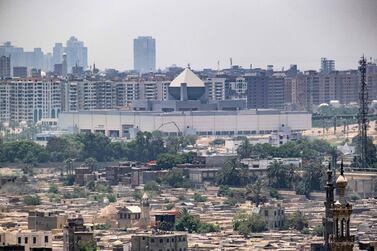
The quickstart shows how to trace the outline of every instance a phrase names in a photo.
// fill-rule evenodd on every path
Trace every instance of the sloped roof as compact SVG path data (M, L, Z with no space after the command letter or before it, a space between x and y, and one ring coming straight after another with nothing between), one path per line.
M205 86L203 81L194 73L188 68L187 68L181 72L170 84L169 86L172 87L180 87L182 83L186 83L187 85L187 87L203 87Z
M141 213L141 208L138 206L127 206L123 209L125 209L131 212L132 213Z

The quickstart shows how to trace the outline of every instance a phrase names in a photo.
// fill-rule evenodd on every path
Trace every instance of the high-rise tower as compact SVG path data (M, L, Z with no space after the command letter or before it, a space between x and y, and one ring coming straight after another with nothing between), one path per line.
M150 72L154 72L156 69L156 44L155 39L149 36L143 36L135 39L134 40L134 70L138 71L140 73Z
M359 167L364 168L364 169L368 167L367 159L367 143L368 137L367 139L368 119L367 117L368 113L368 108L369 104L368 99L368 91L366 79L366 70L367 62L364 56L359 61L360 67L359 65L360 79L359 106L358 120L359 130L359 146L360 152L359 163Z

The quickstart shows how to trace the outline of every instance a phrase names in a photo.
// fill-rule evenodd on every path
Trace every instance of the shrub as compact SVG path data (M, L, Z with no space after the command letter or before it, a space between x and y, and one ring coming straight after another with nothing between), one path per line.
M26 195L24 198L24 203L27 205L39 205L41 204L40 197L37 195Z

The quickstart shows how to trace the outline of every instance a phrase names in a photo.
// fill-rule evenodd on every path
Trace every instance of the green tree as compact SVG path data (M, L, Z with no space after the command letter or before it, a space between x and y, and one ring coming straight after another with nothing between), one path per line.
M179 169L172 169L161 179L162 183L170 186L176 188L190 188L191 186L191 184L188 178L188 176L187 171L186 171Z
M294 180L296 179L294 167L291 165L283 165L282 162L279 162L275 160L268 167L268 171L267 175L269 180L270 186L274 187L275 188L291 188Z
M91 171L92 171L96 170L97 160L91 157L86 159L85 159L84 163L86 167L89 167Z
M134 200L139 201L141 200L143 195L142 191L138 190L134 190L134 193L133 191L132 195L134 199Z
M160 187L158 183L154 181L151 181L147 182L144 186L144 191L155 192L159 193L160 191Z
M250 158L253 153L253 148L250 142L246 137L242 143L241 143L237 149L237 153L240 157L241 159L246 158Z
M162 169L169 169L173 168L176 164L180 164L185 162L185 160L181 155L168 153L161 153L163 154L159 154L157 158L157 168Z
M238 202L235 198L229 197L231 198L227 198L224 202L224 204L231 206L235 206L239 203Z
M107 197L109 202L112 203L116 202L117 200L116 196L113 194L108 194Z
M130 150L129 150L127 145L125 142L117 141L115 142L111 142L110 145L110 149L113 159L120 160L126 160L128 159Z
M14 142L7 142L2 144L2 157L3 161L8 162L19 162L32 164L48 162L49 158L49 154L44 147L34 142L30 141L16 141Z
M93 242L83 241L79 241L78 246L79 246L79 250L82 251L96 251L97 247L96 249L96 244Z
M158 222L157 224L157 228L164 231L172 231L174 228L174 224L170 222L169 222L161 221L163 222Z
M295 189L297 194L306 195L308 198L312 191L321 191L325 183L325 168L321 165L321 161L319 160L317 161L311 161L307 163L306 164L303 171L303 175Z
M247 167L240 163L238 159L232 159L228 161L224 164L224 165L219 172L217 177L217 181L219 185L238 186L243 186L247 184L250 180L248 173Z
M204 223L199 220L199 218L195 217L188 213L187 209L184 209L182 213L180 218L176 221L175 226L175 230L180 231L187 231L190 233L194 232L199 233L218 232L220 229L218 225L208 223Z
M62 178L63 184L65 186L72 186L74 184L75 180L75 176L73 175L68 175Z
M301 211L297 210L297 211L290 215L286 221L288 222L284 223L290 228L300 231L304 230L303 229L308 227L308 221L306 217Z
M91 181L87 183L86 186L89 191L94 192L96 187L95 184L95 182L93 181Z
M321 224L319 224L315 226L312 231L312 234L316 236L323 236L324 230L323 225Z
M28 195L24 196L24 203L27 205L39 205L41 204L40 197L37 195Z
M197 218L188 213L188 212L185 208L182 213L180 218L178 219L177 220L175 224L175 229L178 231L188 231L189 233L196 232L197 232L198 228L199 228L200 220Z
M236 214L233 219L233 229L246 237L247 236L251 233L263 232L263 231L267 230L267 224L265 220L258 214L250 214L242 213L243 212Z
M207 201L207 197L202 195L198 193L195 193L193 197L194 201L197 202L205 202Z
M58 189L57 185L55 184L50 184L49 189L48 193L49 192L50 193L57 194L59 192Z
M224 197L230 197L232 196L232 192L229 186L225 185L221 185L220 184L219 189L217 193L217 196Z
M110 160L111 158L111 152L110 143L111 143L110 139L103 134L101 133L95 133L97 134L89 133L82 133L77 135L76 136L77 140L83 144L83 150L82 148L80 159L83 160L90 158L94 158L98 161L103 161Z
M256 204L256 206L259 206L259 204L263 204L263 203L267 202L267 196L266 187L264 183L261 179L257 179L253 184L250 184L246 186L246 198L252 202Z

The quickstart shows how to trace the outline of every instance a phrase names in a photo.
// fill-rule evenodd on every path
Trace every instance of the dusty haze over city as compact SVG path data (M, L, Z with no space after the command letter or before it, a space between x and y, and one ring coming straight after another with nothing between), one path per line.
M133 39L138 36L149 35L156 38L157 68L164 68L173 64L184 66L190 63L194 69L209 68L216 68L219 60L221 69L229 66L229 58L232 57L233 63L247 68L251 65L265 68L267 64L273 64L276 69L288 68L290 64L297 64L301 70L313 69L318 70L320 66L320 57L328 57L336 60L336 69L348 69L357 67L356 62L363 53L369 57L377 57L377 1L371 0L298 1L262 0L243 1L205 0L179 1L175 0L147 1L80 1L0 0L0 43L10 40L16 46L31 50L35 47L41 47L46 52L50 52L55 42L64 42L73 34L88 46L89 64L95 63L101 68L132 69Z

